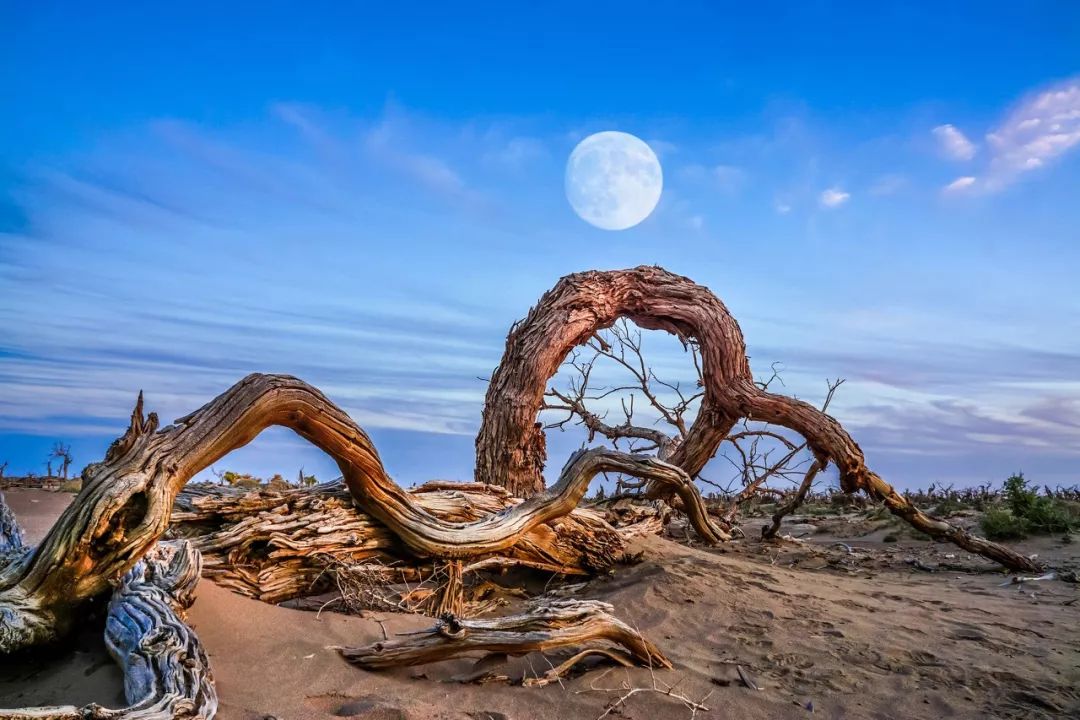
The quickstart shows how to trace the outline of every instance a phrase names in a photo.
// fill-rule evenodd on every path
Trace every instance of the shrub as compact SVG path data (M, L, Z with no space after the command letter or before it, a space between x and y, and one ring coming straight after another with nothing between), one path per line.
M62 483L59 488L61 492L77 493L81 491L82 487L82 479L71 479Z
M1080 512L1075 504L1046 495L1040 495L1037 490L1030 489L1021 472L1005 480L1003 492L1005 507L992 507L984 515L981 523L983 530L989 539L1019 539L1031 534L1042 534L1071 533L1080 528Z
M984 533L989 540L997 540L1022 539L1027 537L1027 528L1025 522L1020 518L1015 517L1009 510L999 507L993 507L986 511L981 520L981 526Z
M966 509L966 505L958 499L951 496L947 496L939 502L939 504L933 509L933 514L942 517L948 517L962 510Z

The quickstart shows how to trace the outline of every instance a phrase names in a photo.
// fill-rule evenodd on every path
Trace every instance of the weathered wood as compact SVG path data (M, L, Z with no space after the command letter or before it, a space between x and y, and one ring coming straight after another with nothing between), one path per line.
M571 513L596 473L608 471L637 476L682 498L696 530L709 541L726 535L700 508L700 495L691 481L740 417L784 426L802 434L814 454L831 460L839 470L841 486L847 493L863 490L920 530L1018 570L1037 570L1034 561L922 513L865 465L862 451L834 418L803 402L766 392L753 384L740 328L721 302L706 288L661 269L643 267L625 271L580 273L563 278L509 335L506 353L488 391L483 423L477 439L477 477L511 489L536 494L504 511L469 522L447 522L428 512L388 476L370 439L345 413L304 381L285 375L252 374L192 414L159 431L156 414L143 415L141 393L126 433L110 447L103 462L84 469L83 488L37 549L18 554L0 569L0 653L51 640L68 629L81 603L108 590L110 581L129 569L166 530L176 494L192 476L274 424L290 428L337 460L346 484L359 507L390 530L415 557L449 560L497 554L517 545L532 529ZM543 492L535 418L542 403L544 386L570 349L622 316L646 328L667 330L684 339L695 337L700 347L705 394L697 419L668 461L601 450L581 451L570 458L558 483Z
M695 476L705 465L742 414L722 400L727 385L751 377L742 332L727 308L709 289L658 267L640 267L628 270L576 272L559 280L509 333L503 357L492 376L485 399L482 422L476 441L476 480L506 487L512 494L526 496L539 492L544 488L543 477L526 452L548 382L572 350L624 316L645 329L665 330L684 340L696 337L701 351L706 390L699 413L686 438L666 460Z
M1039 564L1009 549L978 537L920 511L867 466L861 449L835 418L805 402L768 392L754 384L740 327L724 305L708 288L658 267L641 267L626 270L581 272L563 277L510 332L503 356L490 381L477 440L476 480L506 487L512 494L530 495L543 492L544 479L529 454L536 418L542 407L546 385L573 349L624 316L645 329L665 330L685 341L693 337L698 343L705 394L697 416L685 439L666 459L693 478L699 474L738 420L744 418L786 427L802 435L815 456L831 461L838 469L841 487L847 494L862 490L919 530L1017 570L1036 571Z
M12 511L6 503L3 493L0 491L0 566L6 565L10 558L24 551L25 545L22 531Z
M692 485L678 469L654 459L601 450L579 451L568 461L558 484L500 513L464 523L442 521L414 502L386 473L369 437L343 412L310 385L290 376L252 374L199 410L158 431L156 415L143 416L141 393L127 432L110 447L103 462L85 468L83 489L34 551L0 570L0 650L5 652L51 640L68 629L81 602L107 591L110 579L129 569L167 528L175 495L192 475L251 440L270 424L289 427L336 459L353 498L364 511L388 527L414 556L449 559L491 555L512 547L537 526L567 515L576 507L596 473L608 471L637 475L692 494Z
M356 506L344 484L335 482L302 489L241 491L217 485L189 485L179 493L172 517L171 532L190 539L203 554L204 575L240 594L273 603L321 592L333 586L334 573L355 571L366 576L379 573L387 583L416 581L433 575L433 561L414 556L387 527ZM495 569L517 565L557 574L584 575L609 569L623 551L623 541L598 512L577 508L569 514L532 528L514 545L496 555L470 558L470 568L479 569L483 562ZM415 504L445 522L466 523L501 512L521 502L501 488L475 483L432 482L408 491Z
M0 720L74 720L87 718L125 720L211 720L217 711L217 697L207 656L193 630L184 622L183 613L192 603L201 565L198 551L185 541L160 542L122 578L109 604L105 633L106 646L124 673L126 698L130 705L120 709L109 709L96 704L81 707L65 706L0 710Z
M430 663L458 657L475 651L484 651L517 655L603 641L624 648L636 662L646 666L670 668L671 664L659 649L634 629L611 614L612 607L602 601L537 601L523 614L487 619L463 620L448 616L427 630L357 648L343 648L339 650L346 660L365 669L373 670Z
M777 536L783 518L790 514L803 504L817 474L826 468L827 463L822 458L816 458L805 474L801 484L788 501L778 507L772 516L770 525L762 527L761 534L763 539L771 539Z

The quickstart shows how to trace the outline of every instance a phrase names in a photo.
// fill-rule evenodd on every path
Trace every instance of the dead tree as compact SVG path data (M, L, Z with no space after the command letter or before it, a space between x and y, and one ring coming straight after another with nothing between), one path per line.
M68 476L69 469L72 462L72 456L70 450L70 446L58 441L55 443L50 455L51 458L58 459L61 465L61 477L66 480ZM51 476L51 461L50 463L49 473Z
M1037 570L1034 561L922 513L865 466L861 450L835 419L806 403L762 390L753 382L739 325L709 290L659 268L643 267L625 271L580 273L563 278L510 334L504 358L489 387L482 426L477 439L477 477L532 496L502 512L467 523L443 521L425 510L388 476L368 435L316 389L293 376L252 374L195 412L160 430L156 414L144 415L141 393L126 433L111 445L102 463L91 464L83 471L83 488L39 546L0 567L0 653L52 640L73 625L83 602L110 589L110 581L130 569L166 530L177 493L193 475L273 425L288 427L335 459L356 505L387 527L413 556L448 561L486 556L512 548L536 526L564 517L575 508L596 473L611 472L637 477L679 494L698 533L707 540L722 540L726 534L709 520L693 480L742 417L783 426L804 436L812 453L836 464L844 492L864 491L921 530L1015 569ZM559 482L545 491L535 455L535 424L547 381L572 349L621 317L648 329L665 329L684 339L696 338L700 352L705 395L693 424L667 460L600 449L578 451L565 465Z
M570 423L585 427L589 444L599 435L617 448L624 442L632 452L655 452L660 459L667 459L684 440L704 393L700 358L695 340L684 343L694 369L694 382L687 389L681 382L662 379L647 363L642 346L642 334L622 318L610 328L589 339L583 349L574 349L564 366L568 373L565 390L552 385L545 394L543 410L565 414L547 424L546 428L563 430ZM723 440L721 456L736 468L736 477L743 485L726 512L715 509L726 528L731 528L741 504L763 492L784 496L784 491L767 485L771 480L779 479L797 483L809 461L805 442L798 445L770 426L745 420ZM603 362L631 378L626 382L606 385L594 380L595 371ZM592 408L601 403L611 404L617 398L623 415L620 422L607 422L607 412L595 412ZM780 378L779 371L774 363L771 376L755 383L764 391ZM619 490L641 490L646 483L619 479ZM842 380L830 382L822 411L826 410ZM718 487L730 495L731 489L699 475L694 480ZM658 489L654 487L640 496L656 499ZM644 404L646 417L639 420L637 409ZM778 451L783 453L778 462L771 459ZM644 403L635 403L638 396L644 398Z
M836 419L807 403L762 389L753 380L740 327L722 302L709 289L658 267L644 266L622 271L589 271L563 277L510 331L503 356L490 381L477 442L476 480L504 486L514 494L531 495L544 489L543 477L527 459L534 423L543 406L546 384L573 350L624 317L642 328L669 331L685 343L694 342L700 355L704 394L697 414L685 437L666 460L696 478L739 421L745 419L782 427L802 435L814 456L831 462L837 469L841 489L848 494L862 491L923 532L1015 569L1036 570L1036 563L1024 556L923 513L867 466L860 448Z
M513 547L536 526L563 517L574 509L598 472L620 472L672 486L682 497L692 498L693 483L682 469L656 459L599 449L578 452L568 460L559 483L503 512L468 523L444 522L423 509L387 475L369 437L347 415L314 388L291 376L252 374L197 411L160 430L156 414L144 415L141 393L126 433L111 445L103 462L85 468L82 490L34 552L0 570L0 652L49 641L69 629L82 602L107 590L110 579L129 569L167 528L176 494L192 476L231 451L246 444L269 425L287 426L337 460L345 483L359 507L392 531L405 549L417 557L447 560L485 556ZM703 510L690 518L704 519L699 530L705 538L711 535Z
M383 641L359 648L344 648L339 651L350 662L366 669L378 669L431 663L478 651L518 655L570 646L608 644L624 649L626 659L645 666L668 668L673 667L660 650L637 631L611 614L612 606L598 601L541 601L534 602L524 614L481 620L461 620L447 613L440 622L427 630L410 634L401 639Z
M407 550L389 528L356 506L347 488L339 481L311 487L276 490L268 488L246 491L206 484L188 485L179 495L171 518L171 532L191 540L203 555L204 575L240 594L273 603L331 590L343 580L372 578L383 584L407 582L413 587L436 576L436 560L417 557ZM561 518L534 527L511 547L493 555L470 558L464 574L520 566L554 574L589 575L610 569L624 552L622 537L607 524L599 513L577 508ZM519 503L502 488L474 483L431 482L407 492L417 506L444 522L468 523L499 513Z

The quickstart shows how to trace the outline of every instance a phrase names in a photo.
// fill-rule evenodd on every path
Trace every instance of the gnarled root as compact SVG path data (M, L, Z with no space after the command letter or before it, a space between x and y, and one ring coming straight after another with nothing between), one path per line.
M358 648L343 648L339 650L346 660L365 669L373 670L430 663L458 657L471 652L482 651L519 655L600 641L621 647L640 665L668 668L672 665L655 645L646 639L637 631L611 614L612 608L609 604L597 601L537 601L523 614L490 619L461 620L449 614L428 630Z
M124 672L126 697L131 706L120 710L91 705L83 707L67 706L0 710L0 718L12 720L125 719L136 720L211 720L217 711L217 697L207 657L196 635L183 620L183 611L192 604L201 565L199 553L186 541L160 542L123 577L109 604L105 635L108 650Z

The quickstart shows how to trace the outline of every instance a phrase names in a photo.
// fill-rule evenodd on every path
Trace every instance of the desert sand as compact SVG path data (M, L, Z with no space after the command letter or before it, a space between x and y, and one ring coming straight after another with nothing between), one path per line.
M951 547L912 539L890 544L842 519L834 519L801 541L772 546L741 540L712 550L653 536L637 542L642 561L591 581L573 596L600 599L662 648L676 667L654 677L708 707L698 718L889 718L1080 717L1080 589L1059 580L1003 586L1009 575L945 570L927 572L914 565L966 564L974 569L986 564ZM631 687L650 687L649 670L595 667L543 688L454 681L474 669L473 659L379 673L365 672L342 661L333 647L369 643L389 634L430 625L428 617L376 612L363 617L288 609L243 598L204 580L189 617L208 651L217 680L222 720L354 717L376 719L598 718ZM95 702L122 706L122 678L103 649L100 619L91 622L61 647L0 661L0 707ZM72 497L66 494L15 490L5 493L32 543L38 541ZM639 691L608 715L629 718L689 718L692 712L671 697ZM1080 546L1047 537L1016 546L1060 567L1080 566ZM543 673L556 658L531 655L494 668L512 677ZM751 689L739 678L738 665L760 689ZM750 522L746 533L753 537L759 523Z

